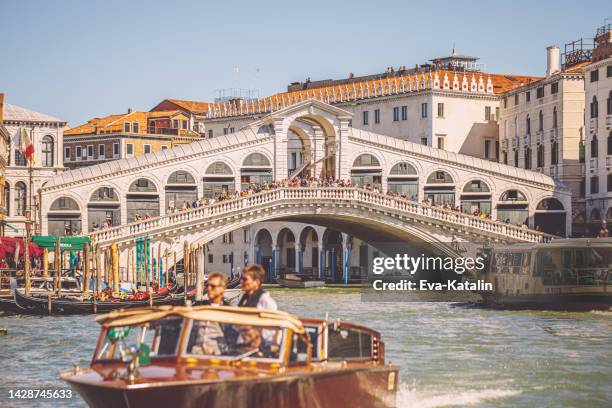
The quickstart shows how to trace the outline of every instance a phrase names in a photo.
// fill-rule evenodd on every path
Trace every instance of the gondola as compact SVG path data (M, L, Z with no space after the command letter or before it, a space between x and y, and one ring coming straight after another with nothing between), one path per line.
M14 292L15 303L20 309L20 314L43 315L74 315L83 314L106 313L116 310L139 307L146 307L150 306L149 300L128 300L102 301L82 300L71 298L59 298L36 296L26 296L20 288ZM183 305L184 299L179 296L168 295L163 297L153 298L152 303L155 306L170 306Z

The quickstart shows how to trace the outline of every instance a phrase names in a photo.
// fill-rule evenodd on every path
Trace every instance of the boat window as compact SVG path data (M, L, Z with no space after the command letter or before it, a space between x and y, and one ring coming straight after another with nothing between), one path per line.
M321 326L317 325L311 326L304 325L304 328L309 338L312 345L312 360L317 362L320 358L319 352L322 346L321 344L323 336L321 334Z
M134 326L114 327L106 330L104 341L96 354L96 360L117 360L121 359L121 352L131 346L135 346L141 350L146 349L149 357L164 357L176 355L182 327L183 318L172 316Z
M303 337L298 334L293 334L292 342L289 359L289 363L294 364L304 363L308 361L308 343L304 341Z
M329 332L328 349L328 360L349 359L371 359L372 355L372 334L355 329L340 327L337 331L330 328Z
M277 327L262 327L205 321L193 321L186 350L186 354L198 356L209 356L226 357L230 359L279 359L283 338L283 330Z

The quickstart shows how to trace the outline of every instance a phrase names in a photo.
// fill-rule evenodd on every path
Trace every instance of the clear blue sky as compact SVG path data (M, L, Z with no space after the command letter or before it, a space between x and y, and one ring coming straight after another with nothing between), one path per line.
M575 1L533 2L505 2L502 6L490 1L474 2L443 1L411 3L407 1L248 1L80 1L74 0L34 1L0 0L0 92L5 92L7 102L63 118L73 126L93 117L122 112L129 107L146 111L165 98L212 101L215 89L237 87L259 89L261 96L284 90L289 82L306 79L342 78L352 71L357 75L381 72L388 66L412 65L449 52L455 42L457 52L480 57L487 72L538 75L543 75L546 63L545 46L552 44L562 45L580 37L591 37L607 16L612 16L610 1L589 1L587 6Z

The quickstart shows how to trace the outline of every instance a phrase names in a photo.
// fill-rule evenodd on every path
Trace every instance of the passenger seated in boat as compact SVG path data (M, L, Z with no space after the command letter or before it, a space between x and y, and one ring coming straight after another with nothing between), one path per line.
M244 292L244 294L241 298L238 305L241 307L253 307L261 309L277 310L277 304L268 292L264 291L262 285L265 278L265 269L260 265L256 264L246 265L240 280L241 288Z
M241 353L245 354L247 353L252 356L263 358L274 358L278 357L279 346L273 342L271 343L266 342L262 334L262 329L250 326L241 326L239 332L239 337L237 346Z
M200 321L194 321L194 325L192 331L196 329L197 333L195 343L191 350L191 354L222 355L227 351L227 344L225 338L225 334L220 324L216 322Z
M202 303L216 307L223 305L226 305L224 299L224 293L227 286L228 279L226 275L220 272L214 272L209 275L207 285L207 297L209 298Z

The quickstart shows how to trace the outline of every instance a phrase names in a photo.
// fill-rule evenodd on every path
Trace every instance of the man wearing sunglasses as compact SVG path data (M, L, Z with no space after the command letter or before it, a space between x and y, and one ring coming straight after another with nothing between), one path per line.
M224 293L227 285L228 279L226 275L222 273L218 272L213 272L208 276L207 287L206 286L208 299L202 303L205 304L217 307L223 305L227 305L224 300Z
M268 292L264 291L262 285L265 278L265 270L261 265L255 264L250 264L245 267L240 280L241 288L244 293L240 300L238 305L241 307L254 307L260 309L277 310L277 304Z

